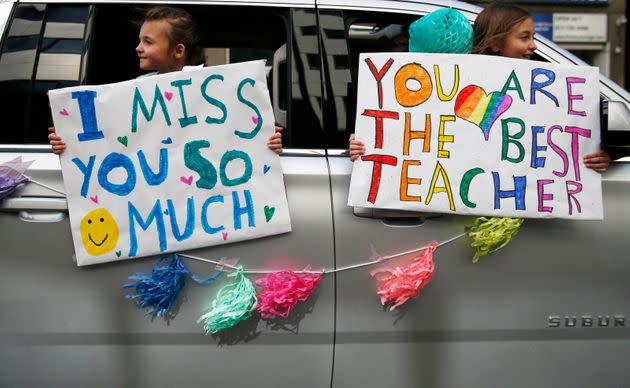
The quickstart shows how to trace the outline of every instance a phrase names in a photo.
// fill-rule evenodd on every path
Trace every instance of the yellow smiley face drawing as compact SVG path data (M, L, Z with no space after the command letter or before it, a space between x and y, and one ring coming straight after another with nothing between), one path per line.
M90 212L84 216L80 224L80 231L82 240L87 253L93 256L98 256L114 250L118 241L119 233L118 226L112 215L104 208L100 208Z

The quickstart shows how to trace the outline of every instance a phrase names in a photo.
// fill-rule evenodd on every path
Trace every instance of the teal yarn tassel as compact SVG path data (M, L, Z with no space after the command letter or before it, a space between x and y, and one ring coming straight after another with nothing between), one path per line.
M201 285L208 285L220 277L222 272L213 275L206 279L201 279L194 275L187 269L182 261L177 254L172 254L170 263L164 265L163 263L169 256L161 257L155 264L150 275L136 274L128 277L131 280L136 280L136 282L123 285L125 289L135 288L136 294L126 295L127 299L138 299L136 303L140 308L147 308L146 316L163 316L167 317L171 316L180 291L185 286L188 275L196 282Z
M206 333L216 333L222 330L235 326L240 322L249 318L257 304L256 291L251 281L244 275L242 266L238 266L235 272L226 276L231 277L235 277L234 282L227 284L220 289L216 297L211 304L211 309L197 320L198 323L203 322Z

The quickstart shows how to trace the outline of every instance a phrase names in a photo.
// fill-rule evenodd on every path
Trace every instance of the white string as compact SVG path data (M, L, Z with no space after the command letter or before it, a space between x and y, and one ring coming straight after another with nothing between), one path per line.
M328 274L359 268L379 263L413 253L420 252L430 247L428 245L387 256L379 257L378 259L356 264L346 266L334 269L324 269L319 271L307 270L299 270L293 272L300 274L319 274L323 273ZM178 253L179 256L191 259L209 263L233 269L237 269L236 266L229 264L222 260L220 261L213 260L187 254ZM250 274L266 274L278 272L274 270L264 270L255 269L251 270L243 270L243 273ZM444 246L468 234L465 231L464 233L457 235L438 244L436 247Z
M48 189L63 195L66 196L66 193L50 186L37 181L26 175L23 175L30 181L28 182L33 183Z

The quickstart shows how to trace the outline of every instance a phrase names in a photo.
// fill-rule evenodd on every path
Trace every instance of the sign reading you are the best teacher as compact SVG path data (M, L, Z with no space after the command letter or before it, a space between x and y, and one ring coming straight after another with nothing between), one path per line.
M583 156L600 149L599 75L597 68L560 65L488 56L405 53L361 54L360 60L357 111L355 131L357 138L365 143L366 153L354 164L348 204L354 206L464 214L546 218L603 219L601 175L583 165Z

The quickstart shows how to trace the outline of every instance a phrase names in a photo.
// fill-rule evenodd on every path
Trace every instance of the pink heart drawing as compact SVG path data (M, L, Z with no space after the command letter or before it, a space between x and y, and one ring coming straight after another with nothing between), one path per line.
M169 102L172 99L173 95L173 93L171 92L166 91L165 90L164 95Z
M222 237L224 241L227 239L228 233L226 232L222 232Z
M65 108L63 109L59 112L60 114L65 116L69 116L69 113L68 112Z
M190 185L192 184L193 176L186 177L182 176L181 178L180 176L180 180L184 183L188 185Z
M91 197L93 196L90 196L90 200L97 204L98 204L98 195L94 195L96 196Z
M258 123L259 120L257 116L252 116L251 118L253 123L255 124L259 124Z

